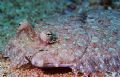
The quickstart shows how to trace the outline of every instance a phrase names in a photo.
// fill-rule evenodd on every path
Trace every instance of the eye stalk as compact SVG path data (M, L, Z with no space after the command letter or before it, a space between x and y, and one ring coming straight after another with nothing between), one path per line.
M55 43L57 39L57 35L55 33L51 32L48 34L47 35L49 38L49 43Z
M58 38L56 34L50 31L44 31L40 33L40 37L43 42L48 44L52 44L56 42Z

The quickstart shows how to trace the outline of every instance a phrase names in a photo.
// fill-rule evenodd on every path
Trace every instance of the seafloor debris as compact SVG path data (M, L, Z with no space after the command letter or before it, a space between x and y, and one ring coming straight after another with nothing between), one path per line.
M106 23L105 21L110 18L105 17L107 18L102 19L102 24L99 24L99 22L96 22L97 25L92 24L94 23L88 22L82 24L81 21L75 21L69 20L60 25L56 25L45 23L43 22L35 26L35 29L32 29L32 28L27 21L26 23L25 21L21 23L18 31L15 37L11 39L6 47L5 51L3 52L4 56L4 57L8 57L11 61L11 66L14 67L20 67L23 65L30 64L37 67L67 67L71 68L75 75L76 77L78 72L82 73L86 76L91 76L91 75L95 76L98 75L93 73L97 72L101 72L104 76L107 73L114 73L116 77L119 76L120 72L120 48L119 41L120 39L118 38L120 33L119 30L116 35L113 35L113 30L117 30L109 27L113 26L111 22L112 20ZM98 19L101 19L102 13L99 13L95 12L100 15L99 16L95 18L93 17L92 19L99 21ZM87 21L91 21L91 19L87 18Z

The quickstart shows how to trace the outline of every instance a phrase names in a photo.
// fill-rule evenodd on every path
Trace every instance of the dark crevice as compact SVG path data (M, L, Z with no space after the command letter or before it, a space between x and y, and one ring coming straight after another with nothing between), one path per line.
M58 74L63 73L61 74L65 73L72 72L72 69L68 67L51 67L49 68L41 68L45 75L46 74Z
M43 70L41 71L45 74L53 75L51 74L62 74L72 72L72 69L68 67L36 67L29 63L24 65L23 65L19 68L17 69L33 69L37 68L41 70Z

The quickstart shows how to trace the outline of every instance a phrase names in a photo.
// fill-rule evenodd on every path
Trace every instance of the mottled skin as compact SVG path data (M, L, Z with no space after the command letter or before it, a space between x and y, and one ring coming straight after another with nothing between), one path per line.
M115 72L119 73L120 71L120 48L118 48L114 42L110 41L107 41L110 43L104 42L104 45L103 43L103 39L107 40L107 38L104 38L102 32L99 30L102 30L101 28L98 30L94 30L96 29L90 27L89 24L81 24L81 22L77 22L79 23L79 25L75 23L78 23L74 21L69 21L65 23L63 24L65 25L51 25L46 23L38 25L37 25L34 30L27 21L22 21L18 30L16 36L10 40L10 41L6 47L5 51L4 52L4 57L9 57L12 62L11 66L12 65L14 67L19 67L28 63L30 63L34 66L41 67L70 67L73 71L75 74L75 76L77 76L77 72L81 72L85 74L86 76L97 71L99 71L105 73L110 71L111 72ZM109 48L114 48L114 49L109 52ZM103 22L102 24L103 26L105 22ZM106 26L108 25L106 24L104 25Z

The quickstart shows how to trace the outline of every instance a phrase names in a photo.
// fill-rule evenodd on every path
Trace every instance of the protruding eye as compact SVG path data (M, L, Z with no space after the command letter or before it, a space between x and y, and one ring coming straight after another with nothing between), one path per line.
M50 36L52 35L52 32L46 32L48 33L45 35Z
M41 40L49 44L55 43L57 39L57 37L56 33L54 33L50 31L43 31L45 32L41 32L40 35Z
M51 33L50 38L49 36L49 40L50 42L48 43L55 43L56 42L58 38L56 34L55 33Z

